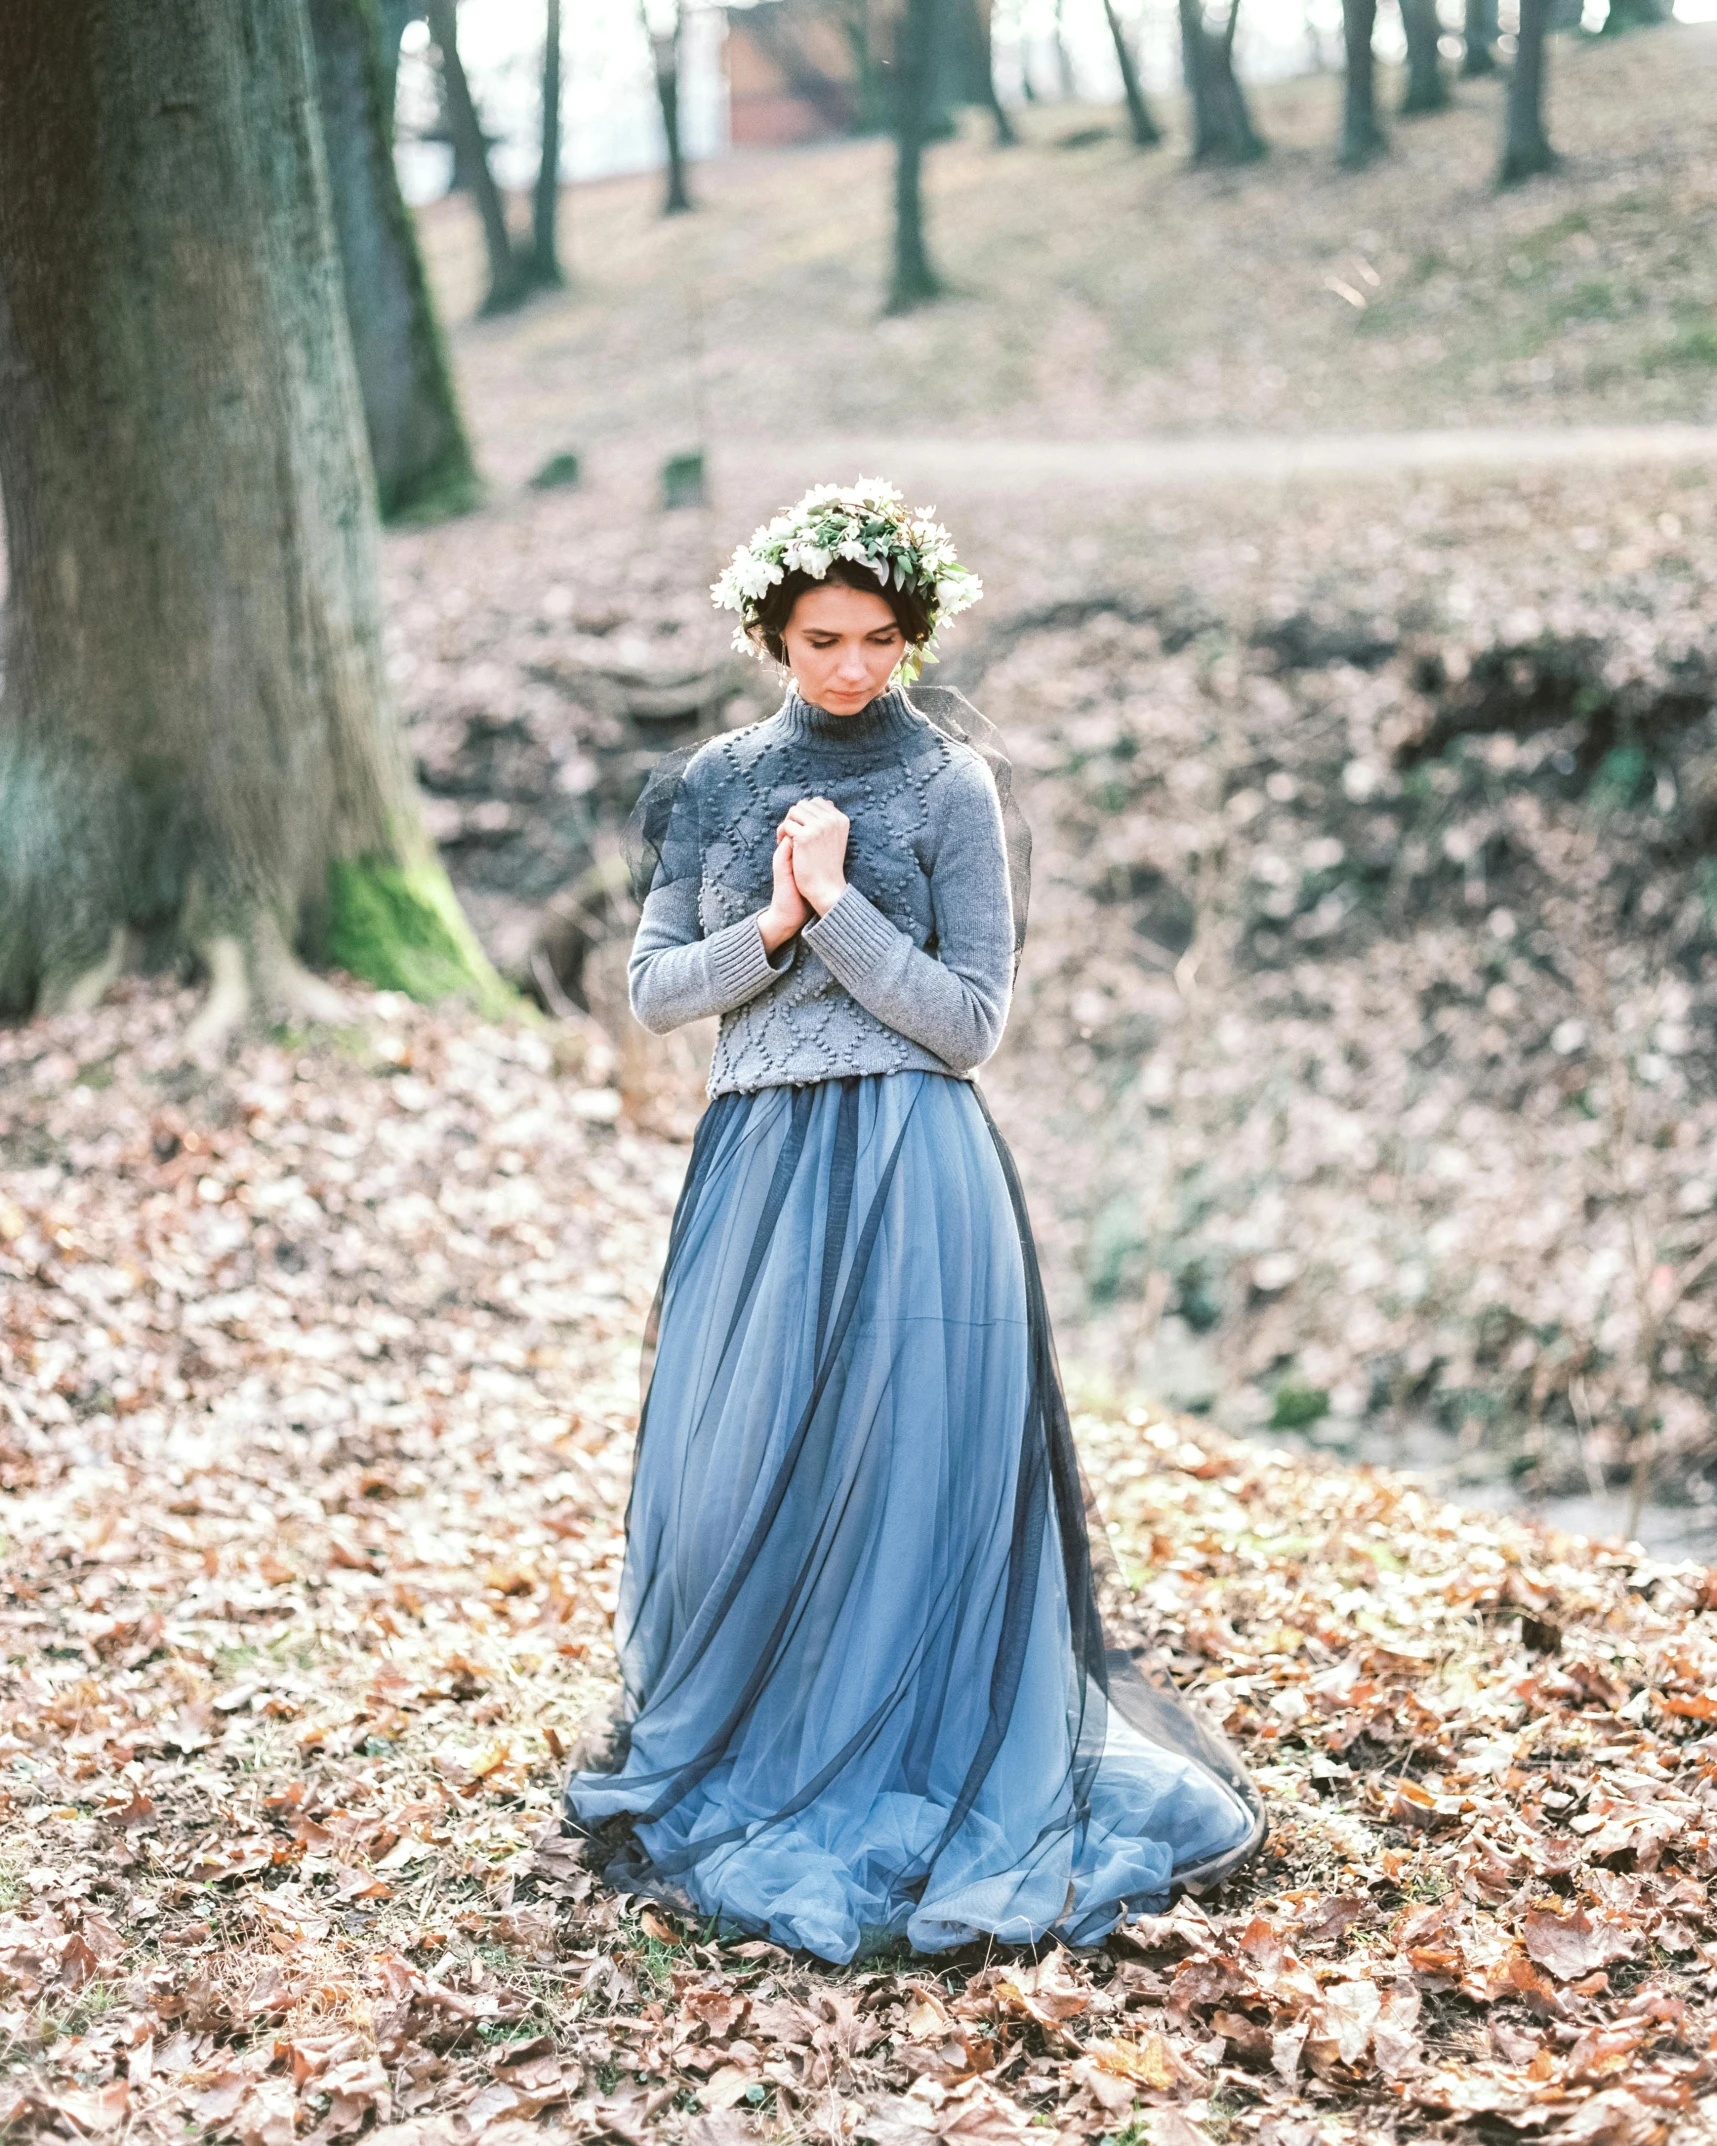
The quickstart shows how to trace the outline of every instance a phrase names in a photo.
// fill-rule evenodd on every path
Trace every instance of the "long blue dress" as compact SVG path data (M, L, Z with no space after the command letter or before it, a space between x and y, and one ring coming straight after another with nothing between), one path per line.
M1125 1914L1164 1906L1173 1883L1213 1883L1253 1850L1263 1830L1255 1792L1219 1734L1103 1639L1083 1505L1025 1211L1005 1147L968 1081L915 1070L718 1096L703 1119L671 1231L653 1375L640 1431L616 1632L625 1690L620 1742L606 1767L572 1775L565 1802L581 1831L629 1820L629 1842L610 1867L616 1881L837 1963L893 1937L931 1953L975 1939L1096 1941Z

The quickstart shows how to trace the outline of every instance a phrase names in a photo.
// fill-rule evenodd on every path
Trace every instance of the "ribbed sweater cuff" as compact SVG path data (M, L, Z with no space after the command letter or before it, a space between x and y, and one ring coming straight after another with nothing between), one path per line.
M850 883L835 904L821 917L805 927L801 935L812 946L838 980L854 992L897 951L902 933Z
M705 942L717 988L724 1002L736 1007L757 994L778 974L764 945L756 916L744 919L715 933Z

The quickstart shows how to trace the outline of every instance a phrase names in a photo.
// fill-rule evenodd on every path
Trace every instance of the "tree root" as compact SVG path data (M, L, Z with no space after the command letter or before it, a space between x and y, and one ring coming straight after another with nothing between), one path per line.
M247 942L232 934L211 934L196 948L209 976L209 991L183 1037L186 1057L205 1062L218 1058L235 1032L258 1010L294 1019L333 1024L348 1018L351 1010L339 992L299 964L273 917L264 913L252 920Z
M38 1010L43 1016L94 1011L123 968L130 937L123 925L114 925L106 951L100 960L84 968L52 972L44 979L38 993Z
M205 940L198 950L209 974L210 988L201 1008L189 1025L183 1038L186 1057L199 1060L217 1058L231 1034L243 1024L251 1007L251 991L244 948L237 938L224 935Z

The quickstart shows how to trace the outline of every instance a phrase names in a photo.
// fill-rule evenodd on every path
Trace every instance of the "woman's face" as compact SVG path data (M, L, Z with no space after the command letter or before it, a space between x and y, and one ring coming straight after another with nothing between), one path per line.
M854 715L887 689L889 679L906 650L905 636L882 595L837 584L824 584L800 595L780 636L801 695L807 701L834 715Z

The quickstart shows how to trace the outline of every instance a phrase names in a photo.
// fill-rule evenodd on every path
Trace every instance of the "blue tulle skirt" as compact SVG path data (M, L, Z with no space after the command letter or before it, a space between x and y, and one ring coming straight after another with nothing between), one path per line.
M616 1632L625 1687L619 1737L603 1763L570 1778L567 1814L582 1831L609 1830L615 1880L837 1963L892 1937L931 1953L975 1939L1096 1941L1127 1912L1163 1907L1174 1882L1212 1882L1250 1851L1262 1831L1255 1795L1221 1737L1103 1635L1079 1479L1017 1179L974 1087L953 1078L914 1071L718 1097L702 1122L670 1239L652 1376L638 1446Z

